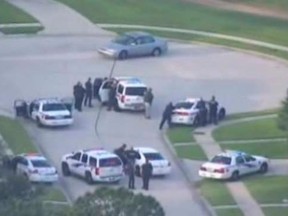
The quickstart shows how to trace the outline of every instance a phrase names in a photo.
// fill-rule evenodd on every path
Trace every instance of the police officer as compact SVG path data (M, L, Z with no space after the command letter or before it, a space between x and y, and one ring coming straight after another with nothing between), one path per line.
M127 163L126 150L127 145L125 143L121 145L122 146L114 150L114 153L119 156L119 157L122 161L125 167Z
M215 96L212 96L211 100L209 102L209 122L215 124L215 126L218 122L218 103L215 98Z
M116 83L112 82L110 85L109 93L108 106L107 110L109 111L113 108L115 108L116 98Z
M91 78L88 78L88 79L85 84L85 88L86 92L84 102L84 106L87 106L87 102L88 102L88 106L91 107L92 107L92 95L93 91L92 87Z
M82 105L85 94L85 90L82 85L81 82L79 82L74 86L73 91L73 92L75 100L75 109L76 109L81 112L82 110Z
M207 113L208 113L205 101L201 98L199 102L198 101L198 106L197 106L199 110L199 125L201 126L205 126L207 123Z
M141 168L142 168L142 173L143 187L141 187L145 190L149 190L149 181L152 175L153 169L152 165L151 164L147 158L146 159L146 160L144 164L143 164Z
M129 178L128 181L128 188L131 189L135 189L135 164L132 160L128 160L127 166L126 167L126 171Z
M160 131L162 129L165 122L167 121L169 128L171 128L171 118L173 111L174 107L172 103L173 102L169 102L167 106L166 106L164 111L162 115L162 119L159 126Z
M94 98L95 98L99 100L100 100L99 94L99 90L101 86L103 81L102 78L95 78L93 85L93 94Z
M145 116L148 120L151 116L151 107L153 100L154 96L152 92L152 88L148 88L146 92L144 94L144 98L145 112Z

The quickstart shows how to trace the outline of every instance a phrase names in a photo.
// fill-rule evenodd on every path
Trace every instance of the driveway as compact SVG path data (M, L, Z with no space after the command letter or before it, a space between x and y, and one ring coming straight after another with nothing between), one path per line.
M94 108L90 109L86 108L82 113L75 112L75 124L71 127L58 130L48 129L39 129L29 122L25 124L30 133L39 147L55 165L59 170L61 156L68 152L82 148L103 147L112 150L124 142L134 146L151 146L160 150L174 165L173 173L165 179L153 179L151 183L151 189L148 194L155 196L162 204L168 215L178 215L181 208L181 215L208 215L200 204L198 195L190 191L182 174L173 163L171 156L161 141L158 126L162 111L167 102L191 96L202 96L208 100L213 93L217 97L220 103L227 107L228 112L236 112L258 110L274 107L279 105L280 100L284 97L288 80L288 66L277 62L255 56L217 47L171 43L169 55L158 58L141 58L118 62L114 71L115 75L132 75L142 78L147 84L153 88L155 96L151 120L147 120L140 114L107 112L105 108L101 112L96 134L95 121L100 109L98 104L94 101ZM78 80L84 82L89 77L108 76L113 62L100 56L96 52L96 48L108 42L109 38L93 37L32 37L28 38L3 38L0 42L0 81L0 109L11 110L14 98L33 99L39 97L72 96L72 87ZM92 190L97 186L89 186L79 179L71 178L62 178L61 183L67 190L70 196L74 199L88 191ZM137 179L137 188L141 188L141 180ZM126 186L125 180L120 184Z

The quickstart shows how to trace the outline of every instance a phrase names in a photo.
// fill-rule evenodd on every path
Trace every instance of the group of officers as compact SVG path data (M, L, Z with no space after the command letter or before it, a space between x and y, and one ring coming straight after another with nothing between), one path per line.
M148 159L146 159L144 165L143 163L141 167L136 167L136 162L135 164L136 159L140 159L141 158L138 152L133 149L133 146L129 149L127 149L127 145L123 144L122 146L114 150L114 153L119 156L119 157L122 161L124 165L124 169L127 176L128 175L129 180L128 181L128 188L131 189L135 189L135 174L136 174L142 177L143 184L142 189L147 190L149 190L149 181L152 175L153 169L152 165L151 164Z
M197 127L201 126L205 126L208 124L213 124L217 125L220 120L224 119L225 115L226 115L226 111L224 107L218 108L219 105L216 99L213 95L210 101L205 101L201 98L199 102L197 107L199 111L196 116L196 118L193 126ZM175 108L175 107L172 102L169 102L166 106L163 112L161 121L159 127L160 131L162 129L165 123L166 121L170 129L172 126L171 120L173 112Z

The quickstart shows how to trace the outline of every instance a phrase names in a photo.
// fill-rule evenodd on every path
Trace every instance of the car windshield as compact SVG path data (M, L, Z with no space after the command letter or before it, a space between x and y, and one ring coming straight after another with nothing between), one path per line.
M154 161L152 160L163 160L164 159L160 153L145 153L143 154L146 159Z
M31 160L31 162L34 168L35 167L40 168L51 167L47 161L43 159L33 159L35 160Z
M122 35L118 37L114 40L112 41L115 43L125 45L131 44L134 40L135 41L133 37L126 35Z
M127 87L125 93L126 95L135 96L143 96L145 91L148 89L145 87Z
M195 103L189 102L180 102L175 105L175 109L182 109L180 108L185 109L191 109L194 104Z
M218 156L220 155L216 156L210 161L214 163L223 164L230 165L231 163L231 157L223 156Z
M120 166L121 164L121 163L120 159L116 157L114 157L110 158L100 159L99 164L100 162L100 167L107 167Z
M66 106L64 104L58 103L46 103L48 104L44 104L43 107L43 111L58 111L67 110Z

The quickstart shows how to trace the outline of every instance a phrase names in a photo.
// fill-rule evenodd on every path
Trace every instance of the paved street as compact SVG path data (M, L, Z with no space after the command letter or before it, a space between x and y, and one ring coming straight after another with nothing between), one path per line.
M27 123L27 128L40 148L54 163L59 169L61 156L66 153L77 149L103 146L111 150L125 142L129 145L140 146L151 146L157 148L173 162L171 156L161 141L158 130L158 126L162 110L167 102L191 96L202 96L207 99L214 93L220 102L227 107L228 112L234 112L265 109L277 106L284 95L288 78L288 67L283 64L250 55L213 47L171 43L169 55L158 58L141 58L118 62L114 71L115 75L133 75L141 78L154 89L155 97L152 120L147 120L140 114L107 112L104 108L101 112L96 134L95 125L96 115L100 111L97 103L93 109L86 108L83 113L75 113L75 123L72 127L58 130L36 128L34 124ZM65 97L72 95L72 87L78 79L83 82L89 77L108 76L112 65L112 61L101 57L95 51L98 47L107 42L110 38L92 37L34 37L29 38L3 38L0 42L0 81L0 109L12 110L13 99L19 98L31 100L38 97L55 96ZM152 180L149 194L154 195L161 203L169 216L179 214L179 207L182 215L208 215L199 203L198 197L195 193L191 193L181 172L174 168L172 175L166 178ZM97 187L86 185L83 181L73 178L64 178L60 181L73 199ZM141 187L140 178L137 182L137 188ZM125 180L121 184L126 185Z

